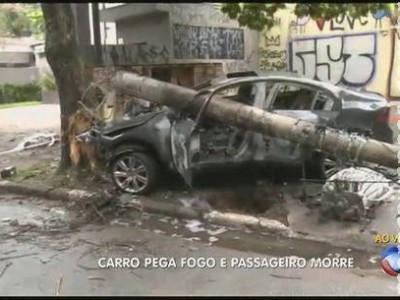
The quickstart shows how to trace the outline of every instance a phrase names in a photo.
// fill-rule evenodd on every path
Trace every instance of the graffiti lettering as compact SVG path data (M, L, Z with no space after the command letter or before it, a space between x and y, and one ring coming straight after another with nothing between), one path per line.
M382 28L382 19L386 17L390 17L391 15L390 11L387 11L383 9L382 9L372 14L372 15L375 20L375 28Z
M281 18L273 18L273 26L281 26Z
M318 28L319 28L320 31L322 31L324 27L325 21L323 18L318 18L317 20L316 18L316 23Z
M146 47L146 45L140 45L138 49L138 53L139 59L140 59L147 63L155 63L158 61L168 61L169 55L169 53L165 45L161 48L154 45L150 46L151 47Z
M342 35L326 37L312 38L294 40L289 43L290 55L290 69L311 78L336 84L341 84L358 87L364 86L374 77L376 62L376 33L367 33L369 34L347 35Z
M280 50L262 49L263 48L259 49L260 61L260 69L263 70L281 70L286 69L287 63L287 54L286 50Z
M264 35L265 43L266 46L280 46L281 44L281 40L280 35L270 36Z
M254 50L243 60L239 60L229 61L225 63L225 71L226 73L235 72L245 71L253 68L257 64L256 59L256 51Z
M296 20L292 20L290 23L290 28L291 32L297 34L299 30L300 33L305 33L306 26L310 20L310 18L309 16L305 16L300 18L298 17L297 16Z
M345 28L346 20L351 30L353 30L355 26L356 21L358 21L361 26L366 26L364 25L368 24L368 19L362 20L363 17L359 17L357 18L348 16L348 15L343 14L330 21L330 30L333 31L339 30L344 32Z
M116 45L108 45L104 46L103 56L102 58L104 64L108 65L108 64L116 66L138 65L145 64L161 64L168 63L169 59L169 52L165 45L161 46L151 45L147 45L147 43L140 43L138 44ZM92 61L95 56L95 49L91 45L85 53L87 57L88 61Z
M173 27L174 55L176 59L244 59L244 32L242 29L214 27L191 26L174 24Z

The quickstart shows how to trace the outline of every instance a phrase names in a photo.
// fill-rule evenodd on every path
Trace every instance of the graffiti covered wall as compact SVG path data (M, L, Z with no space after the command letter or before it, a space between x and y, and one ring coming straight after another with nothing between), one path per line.
M256 69L258 64L258 32L240 27L237 21L231 20L228 16L221 12L220 4L216 3L205 3L199 4L180 3L178 4L168 4L169 8L172 38L172 50L174 63L217 63L222 64L224 72L232 72Z
M395 45L400 36L395 30L391 30L392 23L387 12L382 11L368 17L354 18L344 15L329 21L321 19L313 20L308 17L298 18L289 10L278 12L275 17L276 21L274 27L270 30L263 32L260 41L260 68L264 70L290 70L314 79L330 82L337 85L342 85L357 88L362 88L385 95L390 100L397 100L400 95L400 89L390 84L399 80L396 71L397 61Z
M244 59L244 32L242 29L230 28L214 27L194 26L174 24L173 27L173 34L174 54L176 59Z

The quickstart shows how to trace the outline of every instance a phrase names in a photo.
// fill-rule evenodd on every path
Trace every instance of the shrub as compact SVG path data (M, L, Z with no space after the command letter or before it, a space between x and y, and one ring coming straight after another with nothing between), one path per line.
M0 85L0 103L11 103L15 102L36 101L41 101L41 93L42 89L39 83L29 83L31 84L20 85L16 85L8 84Z
M47 73L43 75L39 81L42 91L52 91L56 90L56 86L54 77L51 74Z

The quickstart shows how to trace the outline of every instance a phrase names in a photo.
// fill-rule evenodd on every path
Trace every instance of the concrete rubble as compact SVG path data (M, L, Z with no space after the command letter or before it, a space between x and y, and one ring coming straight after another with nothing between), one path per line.
M357 221L364 217L371 208L389 199L394 192L394 188L390 180L383 175L373 170L366 168L360 168L351 167L339 171L328 178L322 189L322 194L321 201L324 213L333 215L344 220L352 220Z

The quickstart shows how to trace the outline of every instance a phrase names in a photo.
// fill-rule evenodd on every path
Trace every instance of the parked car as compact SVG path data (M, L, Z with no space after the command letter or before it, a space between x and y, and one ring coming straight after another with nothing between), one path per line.
M97 140L111 171L111 176L117 188L123 191L134 194L143 194L151 192L156 185L160 172L165 169L179 172L188 184L192 184L193 172L209 167L253 163L263 165L274 163L305 166L306 175L310 178L319 178L324 176L324 165L325 155L317 150L300 147L286 140L236 128L207 118L201 110L196 116L166 108L161 110L142 114L131 118L119 118L106 123L104 127L92 129L91 134ZM360 134L391 143L394 136L388 122L390 107L384 97L376 94L360 92L305 78L289 73L260 74L252 73L229 74L225 77L212 80L198 87L199 92L209 94L214 93L210 101L217 95L221 96L272 112Z

